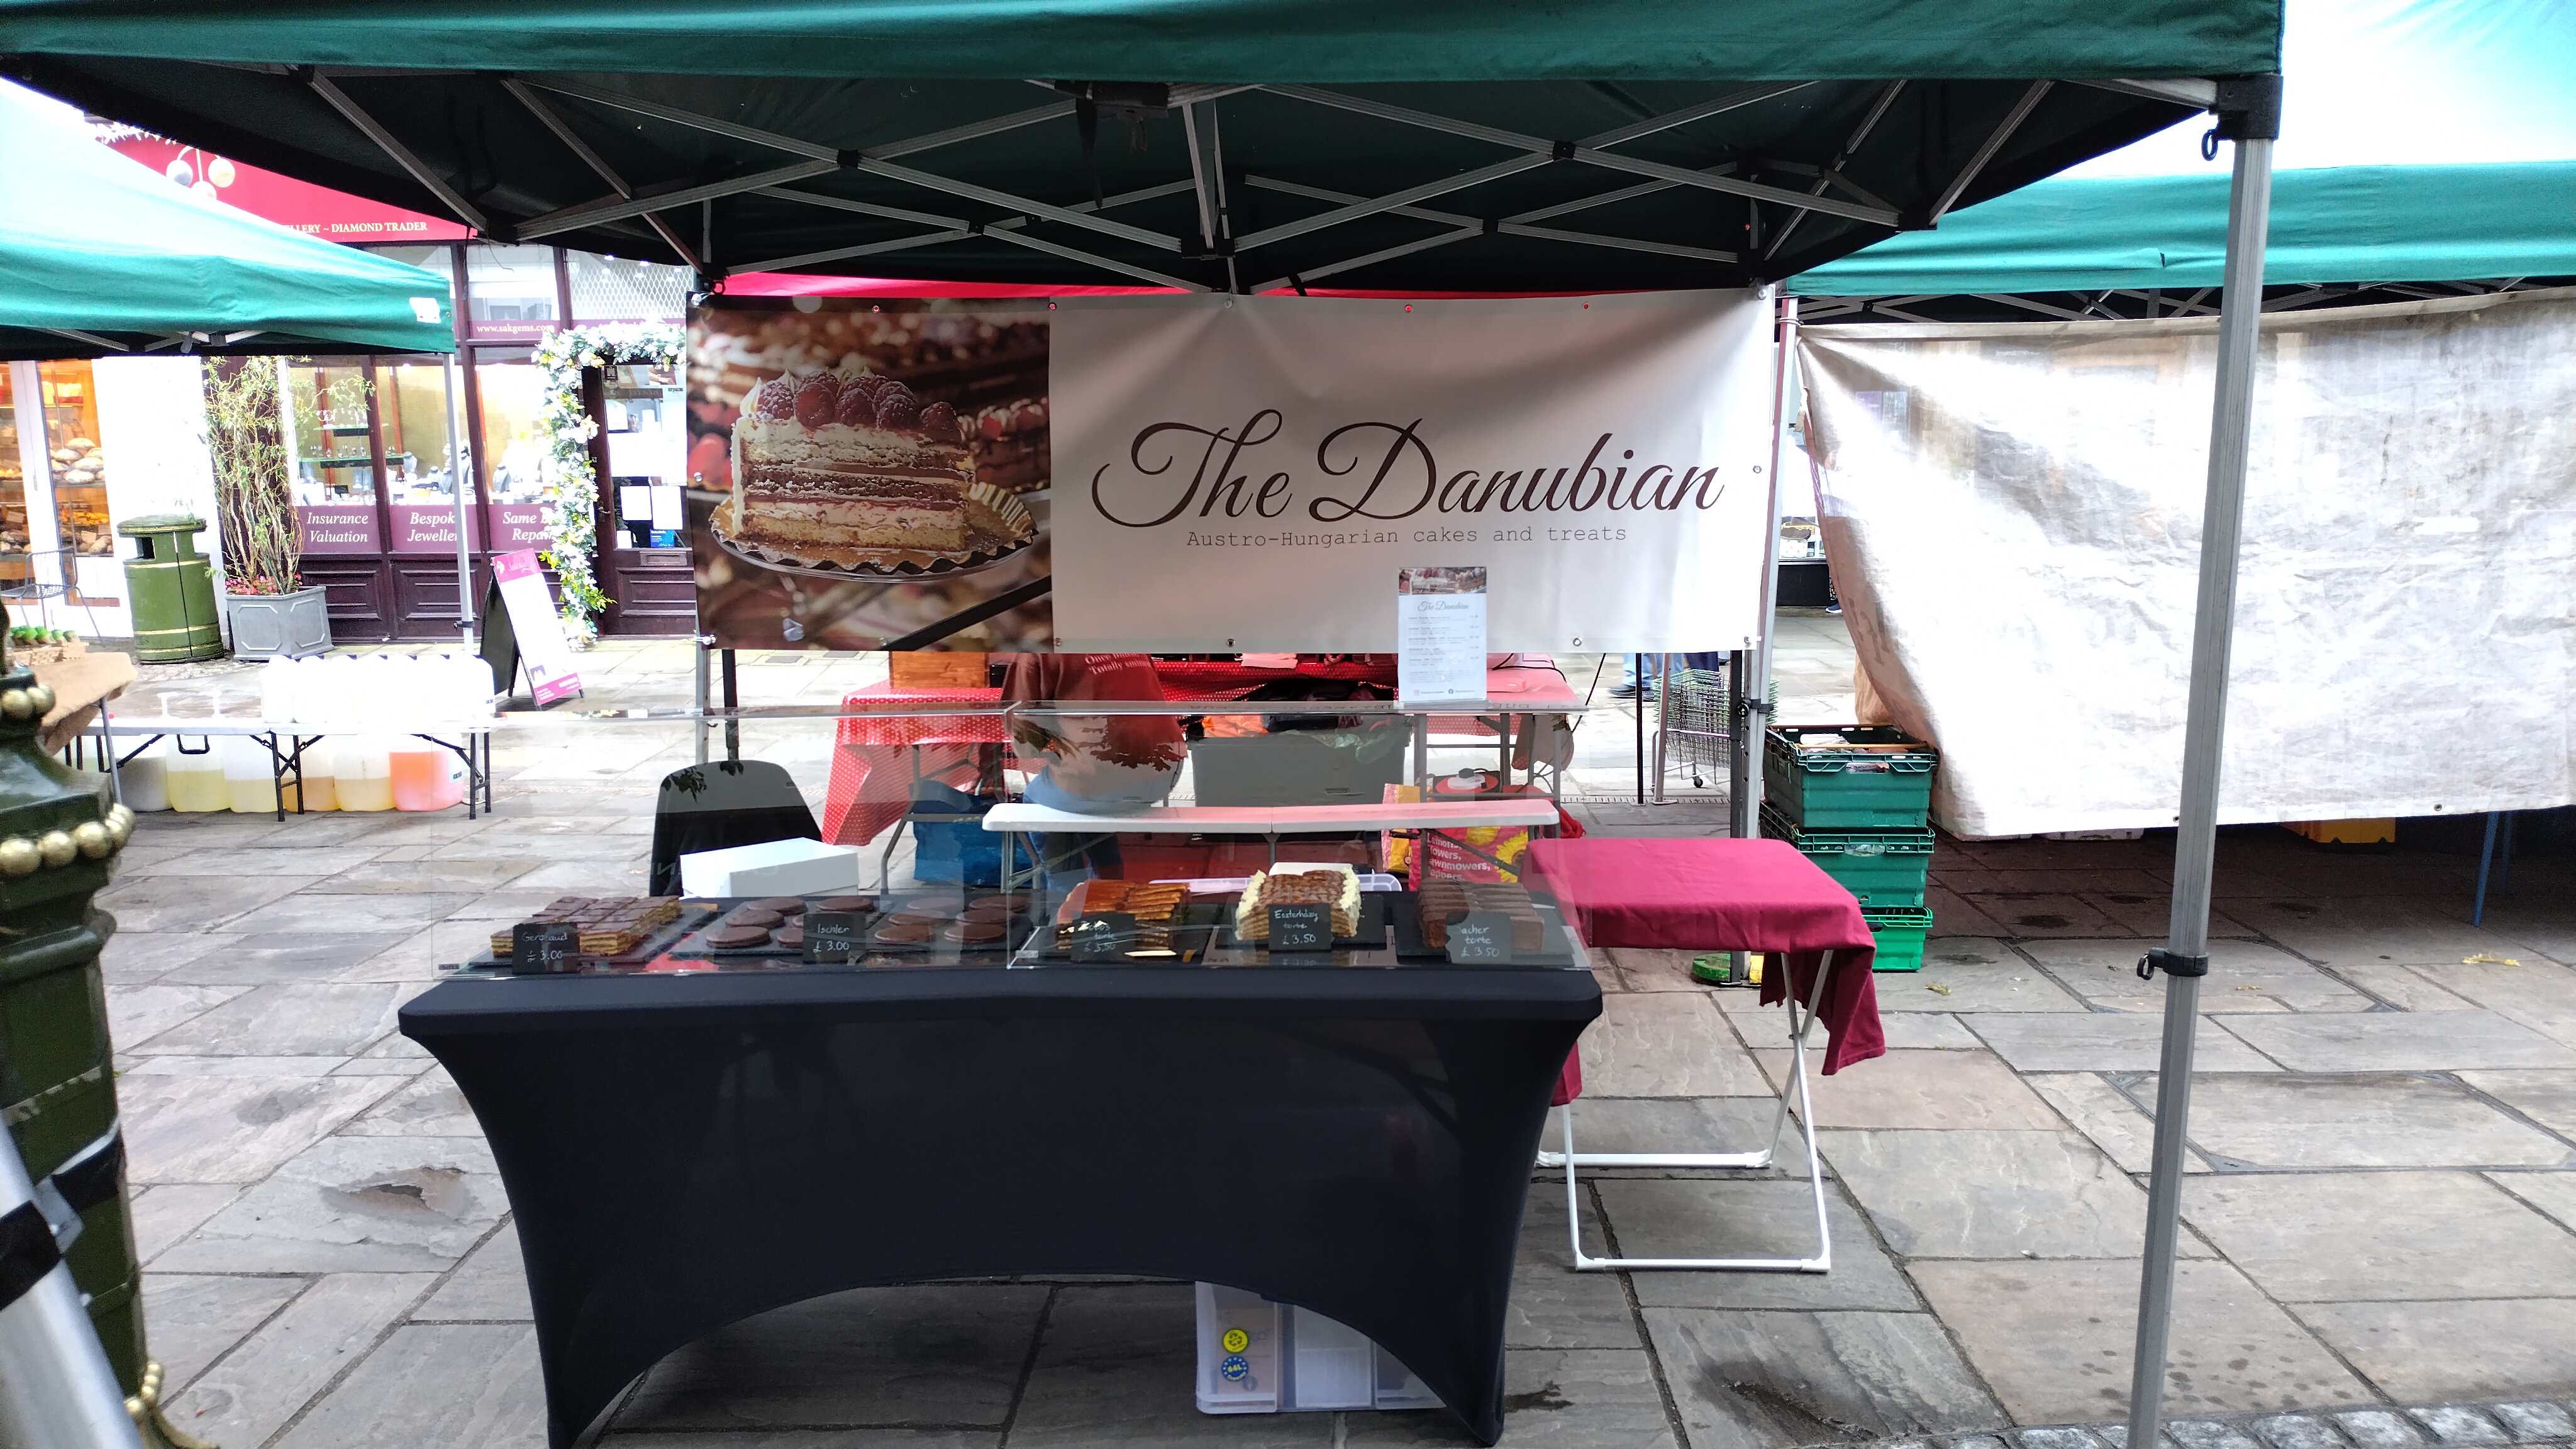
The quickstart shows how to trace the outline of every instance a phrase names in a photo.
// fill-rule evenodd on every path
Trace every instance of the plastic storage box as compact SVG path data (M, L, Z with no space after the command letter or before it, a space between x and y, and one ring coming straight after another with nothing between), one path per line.
M1242 1290L1202 1282L1197 1284L1197 1403L1203 1413L1224 1414L1434 1408L1441 1403L1400 1362L1363 1335L1327 1317Z
M1917 907L1924 905L1929 866L1935 846L1935 833L1927 828L1901 830L1835 831L1805 829L1792 824L1767 804L1760 813L1764 837L1787 840L1858 899L1864 908Z
M1876 940L1875 970L1881 972L1908 972L1921 970L1929 930L1932 923L1932 911L1924 907L1865 908L1863 914Z
M1810 830L1866 830L1917 829L1924 826L1938 751L1890 726L1779 726L1765 731L1764 801L1791 824Z

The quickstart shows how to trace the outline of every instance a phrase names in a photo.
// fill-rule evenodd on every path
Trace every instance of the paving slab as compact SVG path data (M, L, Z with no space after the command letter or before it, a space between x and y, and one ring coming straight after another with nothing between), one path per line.
M407 932L315 931L284 933L236 933L228 936L222 948L178 965L162 975L161 984L234 985L330 981L346 970L350 962L369 958L406 939Z
M305 893L317 895L358 895L481 892L505 887L549 862L542 853L506 854L507 847L494 842L491 850L478 849L472 857L406 861L374 861L353 865L312 885Z
M2467 1071L2456 1074L2462 1082L2489 1094L2535 1122L2576 1141L2576 1070L2523 1070Z
M2137 1252L2144 1233L2145 1195L2079 1134L2070 1131L1906 1130L1902 1131L1830 1131L1822 1134L1825 1156L1897 1254L1909 1258L2117 1257ZM2186 1239L2184 1253L2205 1253Z
M2405 1172L2218 1175L2187 1180L2183 1195L2183 1217L2276 1298L2286 1302L2372 1302L2525 1297L2539 1285L2576 1283L2576 1237L2473 1172Z
M428 1444L447 1449L546 1449L545 1398L533 1326L443 1324L401 1326L277 1442L276 1449L410 1449Z
M443 1067L433 1067L401 1085L399 1089L341 1129L346 1136L451 1136L481 1139L479 1120Z
M2309 960L2328 965L2383 963L2414 965L2455 966L2469 956L2483 954L2516 955L2516 942L2496 932L2432 916L2402 901L2382 905L2364 901L2338 901L2316 915L2231 903L2229 911L2261 929L2266 936Z
M449 1137L332 1137L292 1159L224 1208L158 1261L165 1270L209 1272L350 1272L442 1271L456 1264L497 1222L507 1203L487 1147L479 1140Z
M245 1184L259 1181L398 1088L400 1082L377 1078L341 1078L317 1075L222 1077L136 1073L129 1073L118 1082L119 1107L127 1143L129 1180L140 1183Z
M1578 1153L1701 1153L1756 1151L1768 1141L1779 1112L1773 1097L1671 1098L1595 1098L1587 1095L1574 1105L1574 1134ZM1794 1117L1782 1125L1776 1139L1775 1165L1766 1175L1803 1180L1808 1175L1803 1144ZM1584 1169L1584 1178L1669 1175L1665 1169ZM1542 1134L1542 1146L1549 1151L1562 1148L1561 1117L1552 1119ZM1561 1183L1561 1170L1541 1169L1537 1181Z
M141 1279L151 1355L163 1365L166 1397L176 1397L214 1362L305 1290L310 1280L286 1276L178 1275L146 1272Z
M137 986L156 979L173 968L222 947L231 937L223 933L178 931L151 932L125 928L121 921L118 930L110 936L101 954L102 976L109 986Z
M2475 1009L2476 1004L2440 985L2416 967L2386 962L2343 962L2332 967L2335 974L2390 1006L2409 1012L2466 1010Z
M1516 1350L1505 1353L1505 1425L1498 1445L1506 1449L1669 1449L1676 1444L1648 1355L1642 1350ZM1474 1443L1455 1416L1445 1410L1278 1416L1282 1418L1341 1418L1334 1443L1385 1449L1414 1446L1466 1446ZM1024 1441L1016 1429L1009 1440L1015 1447Z
M2447 1071L2486 1068L2537 1067L2576 1067L2576 1050L2488 1010L2468 1011L2249 1016L2231 1020L2227 1026L2246 1042L2294 1072Z
M818 1427L920 1423L1000 1426L1010 1407L1013 1389L1050 1291L1036 1284L858 1288L756 1315L701 1339L656 1364L615 1419L619 1430ZM1180 1346L1190 1349L1196 1340L1185 1333Z
M1586 1094L1601 1097L1705 1097L1766 1095L1771 1089L1717 1009L1702 995L1677 993L1636 993L1605 997L1603 1014L1585 1030L1581 1043Z
M2002 943L1971 937L1938 941L1929 946L1922 970L1911 973L1889 973L1878 978L1882 1012L2082 1013L2086 1009L2083 1002Z
M1332 1414L1205 1416L1195 1409L1195 1291L1186 1284L1062 1289L1052 1309L1013 1422L1012 1443L1018 1449L1061 1449L1219 1445L1242 1449L1328 1449L1336 1444ZM1395 1416L1367 1415L1370 1431L1400 1443L1459 1432L1451 1415L1406 1414L1398 1425L1378 1422ZM948 1422L968 1422L965 1413L942 1408ZM1005 1378L1018 1373L1017 1358L1004 1367ZM1645 1355L1632 1354L1642 1369Z
M1908 1010L1883 1012L1881 1016L1882 1035L1889 1050L1961 1050L1982 1052L1986 1050L1984 1043L1962 1025L1955 1016L1942 1013ZM1882 975L1879 979L1883 991L1891 982L1902 978Z
M185 877L165 876L120 878L97 895L96 904L113 915L122 928L148 932L185 931L223 927L311 884L318 876L243 876L236 871L214 876Z
M170 1404L170 1418L192 1436L226 1446L262 1446L346 1369L362 1360L378 1339L434 1281L433 1275L412 1273L341 1273L323 1276L205 1372Z
M2576 1394L2576 1296L2508 1299L2300 1304L2293 1311L2392 1399L2412 1403Z
M236 994L127 1050L136 1054L283 1056L355 1055L395 1030L395 1014L404 993L394 985L299 983L262 985Z
M532 1318L520 1240L515 1227L506 1222L478 1245L411 1317L414 1322L449 1321L526 1321Z
M2284 1073L2211 1076L2194 1082L2189 1120L2191 1142L2203 1151L2235 1163L2272 1168L2511 1166L2559 1166L2576 1153L2566 1142L2516 1121L2449 1080L2413 1074L2326 1076ZM2150 1075L2134 1087L2138 1100L2153 1106L2157 1079Z
M2141 1265L2133 1259L2102 1261L1915 1262L1907 1271L2015 1420L2026 1423L2103 1422L2126 1417ZM2376 1397L2287 1313L2269 1301L2244 1274L2223 1261L2178 1262L2164 1410L2172 1416L2220 1415L2369 1403Z
M2019 1072L2105 1071L2152 1071L2160 1062L2162 1025L2160 1017L2129 1013L2031 1014L1981 1012L1962 1016L1962 1022ZM2218 1022L2203 1017L2195 1037L2195 1073L2271 1071L2278 1067ZM2354 1018L2339 1016L2322 1019L2338 1021ZM2270 1020L2250 1016L2237 1021Z
M1641 1336L1622 1280L1617 1274L1573 1272L1562 1183L1533 1184L1516 1255L1505 1345L1511 1348L1642 1348ZM1587 1252L1602 1256L1601 1215L1587 1193L1584 1211L1587 1222Z
M245 987L194 986L157 982L133 986L108 985L104 989L112 1045L120 1054L148 1042L158 1034L190 1020L244 993Z
M1704 1174L1698 1179L1604 1180L1594 1185L1621 1254L1640 1257L1813 1257L1817 1247L1812 1192L1805 1182L1713 1179ZM1833 1234L1832 1272L1824 1274L1674 1271L1631 1274L1637 1301L1647 1307L1755 1309L1919 1311L1921 1305L1864 1219L1837 1184L1827 1183L1827 1218ZM1586 1250L1601 1257L1605 1250L1598 1220L1590 1220ZM1561 1237L1551 1247L1561 1272L1570 1261Z
M1999 1427L2007 1422L2001 1408L1971 1372L1932 1315L1920 1313L1803 1312L1652 1308L1645 1318L1693 1449L1764 1449L1919 1432Z
M1811 1054L1808 1090L1820 1128L1966 1128L2050 1130L2062 1126L2056 1114L1999 1058L1984 1050L1891 1050L1879 1058L1851 1065L1831 1076L1823 1076ZM1774 1085L1788 1081L1793 1057L1787 1051L1757 1051L1754 1058Z
M999 1449L1001 1434L998 1429L838 1428L825 1430L722 1431L629 1433L612 1431L599 1440L596 1449Z
M261 845L213 850L173 840L138 863L121 858L117 878L188 877L215 877L231 879L257 879L273 877L326 877L368 860L371 851L338 844ZM263 839L282 840L299 837L272 833Z
M146 1186L135 1181L129 1155L129 1215L138 1266L149 1267L162 1252L185 1237L244 1190L240 1185L175 1183ZM125 1124L130 1135L133 1119L128 1116ZM133 1151L129 1135L128 1150Z
M2521 965L2473 964L2416 968L2419 975L2564 1045L2576 1045L2576 970L2528 955Z
M2485 1174L2487 1179L2571 1230L2576 1232L2576 1169L2546 1172L2493 1172Z
M2210 941L2211 973L2203 982L2201 1009L2214 1013L2279 1012L2344 1012L2369 1010L2377 1004L2363 993L2278 947L2251 941ZM2148 949L2164 945L2161 939L2034 941L2023 949L2095 1009L2162 1014L2165 982L2139 980L2134 965Z
M2126 934L2125 925L2079 895L2069 892L1962 892L1964 900L2001 924L2006 933L2021 939L2048 937L2106 937Z
M2153 1117L2116 1086L2096 1073L2044 1073L2024 1077L2026 1083L2122 1170L2134 1174L2152 1171L2153 1143ZM2186 1173L2204 1173L2213 1170L2198 1154L2186 1151L2184 1161ZM2201 1080L2195 1075L2196 1094Z
M454 891L371 895L356 897L301 890L237 917L228 928L243 933L298 933L345 930L360 926L378 933L406 933L452 915L478 898L474 894Z

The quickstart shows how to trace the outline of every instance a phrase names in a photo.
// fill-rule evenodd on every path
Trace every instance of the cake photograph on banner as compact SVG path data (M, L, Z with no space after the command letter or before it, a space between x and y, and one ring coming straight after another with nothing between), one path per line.
M714 297L691 312L689 366L691 504L688 519L703 627L726 648L1025 650L1047 648L1053 633L1048 529L1048 318L1045 310L943 301Z

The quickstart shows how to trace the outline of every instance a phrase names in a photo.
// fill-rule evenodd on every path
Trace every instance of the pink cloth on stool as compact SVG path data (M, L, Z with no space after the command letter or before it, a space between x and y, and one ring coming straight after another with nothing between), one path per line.
M1778 840L1593 838L1531 842L1523 878L1532 890L1550 893L1587 945L1596 948L1747 950L1785 957L1789 973L1767 972L1760 995L1764 1004L1784 1000L1791 981L1805 1000L1826 951L1836 952L1836 967L1818 1012L1829 1037L1822 1068L1826 1074L1885 1053L1873 979L1874 939L1854 897L1787 842Z

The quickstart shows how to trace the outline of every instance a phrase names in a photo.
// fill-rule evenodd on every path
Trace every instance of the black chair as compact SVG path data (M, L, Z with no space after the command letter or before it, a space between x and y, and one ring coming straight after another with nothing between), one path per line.
M713 762L674 771L660 783L651 855L650 892L655 895L681 894L679 857L685 854L788 839L821 839L817 822L800 791L784 767L762 760Z

